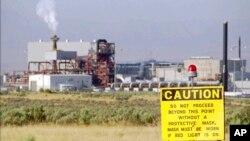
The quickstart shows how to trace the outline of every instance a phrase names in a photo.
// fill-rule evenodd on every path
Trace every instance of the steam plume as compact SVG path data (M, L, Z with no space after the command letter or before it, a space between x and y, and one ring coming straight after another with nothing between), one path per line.
M41 17L48 25L49 28L55 35L57 27L58 23L56 19L55 5L55 1L53 0L40 0L38 4L37 3L36 11L37 15Z

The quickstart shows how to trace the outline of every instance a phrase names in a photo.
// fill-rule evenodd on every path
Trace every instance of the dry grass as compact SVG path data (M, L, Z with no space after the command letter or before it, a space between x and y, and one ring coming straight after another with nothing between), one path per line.
M161 141L161 129L160 124L154 124L155 126L149 126L151 127L143 126L124 126L123 124L119 124L112 126L103 125L99 126L92 125L88 126L77 125L75 124L66 126L54 125L36 125L30 126L32 125L18 127L12 126L2 126L0 130L0 141L73 141L129 141L131 140L136 141ZM105 107L105 109L114 107L115 106L122 108L133 107L136 109L140 109L142 107L152 111L157 111L159 107L159 95L155 94L149 94L141 93L134 94L126 101L117 101L114 96L115 94L70 94L51 94L41 93L37 94L33 93L21 95L16 94L0 95L0 104L7 106L18 107L15 104L19 103L19 106L28 105L32 105L32 102L40 104L49 107L51 103L54 104L54 107L79 109L84 106L93 107ZM226 111L232 110L237 112L239 108L250 106L250 100L242 98L225 98L226 107ZM229 141L228 133L226 133L226 141ZM234 124L234 122L230 120L228 124ZM226 117L230 117L229 113Z
M143 126L139 127L131 126L62 126L42 125L37 125L33 126L13 127L1 127L1 136L0 141L29 141L28 137L34 137L35 141L161 141L161 130L159 126L155 127L147 127ZM225 141L229 141L229 134L225 134Z
M115 98L114 98L119 92L111 94L104 93L96 94L87 93L73 94L65 94L59 93L55 94L41 93L38 93L30 92L26 94L22 94L16 93L17 94L0 95L0 100L4 101L4 99L16 98L20 98L34 100L89 100L100 101L111 102L115 101ZM159 100L159 95L150 93L135 94L133 93L124 93L129 95L129 94L133 95L129 100L141 99L150 101L154 101Z
M60 93L56 94L38 93L30 93L28 94L23 95L19 94L14 94L2 95L1 94L0 99L13 98L24 98L32 100L69 100L67 99L76 100L88 100L88 99L100 101L105 101L110 99L112 98L106 97L88 97L90 96L83 97L83 95L81 94L64 94Z
M36 126L13 127L1 127L1 141L27 141L27 137L34 137L36 141L132 141L130 140L137 141L161 141L161 136L160 127L142 127L120 126L67 126L35 125Z

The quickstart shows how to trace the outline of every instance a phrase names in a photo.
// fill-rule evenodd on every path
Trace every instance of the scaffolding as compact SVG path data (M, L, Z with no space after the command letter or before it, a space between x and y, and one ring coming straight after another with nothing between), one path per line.
M96 52L89 52L85 66L86 66L86 73L92 75L93 83L93 85L101 87L107 87L112 83L114 82L114 75L115 69L114 71L115 60L114 56L115 52L115 44L113 43L108 43L106 40L102 39L101 39L96 41L97 48Z

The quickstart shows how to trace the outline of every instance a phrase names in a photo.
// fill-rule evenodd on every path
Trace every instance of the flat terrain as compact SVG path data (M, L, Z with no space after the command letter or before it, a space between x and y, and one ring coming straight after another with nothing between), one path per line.
M159 126L155 127L146 127L124 126L64 126L38 125L33 126L13 127L5 127L1 128L1 141L132 141L161 141L161 130ZM225 141L229 141L228 133L225 136Z
M34 126L14 127L5 127L1 129L1 141L32 141L32 137L37 141L132 141L130 140L137 141L160 141L161 136L159 127L142 127L120 126L65 126L49 126L38 125Z
M102 94L81 93L73 94L56 94L42 93L38 94L34 93L28 94L17 94L0 95L0 106L1 126L0 141L72 141L70 140L79 141L85 140L88 141L101 141L105 140L112 141L126 141L130 140L137 141L147 140L154 141L161 141L160 110L160 106L159 95L154 93L124 93ZM250 124L250 99L244 98L225 98L225 116L226 140L228 140L228 128L230 124Z

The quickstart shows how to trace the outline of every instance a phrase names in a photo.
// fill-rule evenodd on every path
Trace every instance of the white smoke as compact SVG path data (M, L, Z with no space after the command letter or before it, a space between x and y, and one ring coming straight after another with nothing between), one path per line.
M58 23L56 19L55 4L55 0L40 0L38 4L37 3L36 11L37 15L41 17L48 25L49 29L51 29L53 33L56 33L56 31Z

